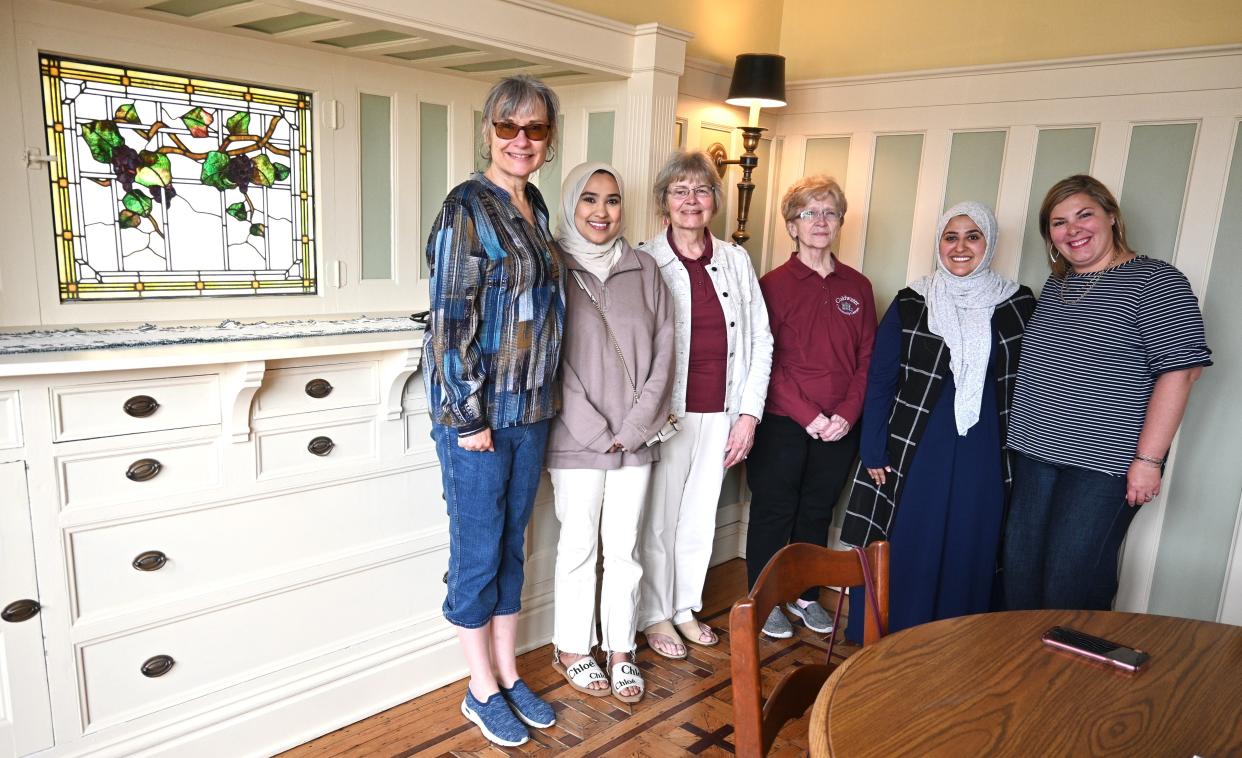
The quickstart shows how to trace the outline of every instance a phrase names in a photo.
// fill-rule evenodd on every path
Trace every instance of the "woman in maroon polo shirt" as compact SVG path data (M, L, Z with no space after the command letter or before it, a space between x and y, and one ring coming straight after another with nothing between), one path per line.
M855 426L861 414L877 324L871 284L862 274L837 260L830 248L839 235L848 203L837 181L823 175L803 178L788 189L780 207L796 250L786 262L760 279L775 344L767 402L748 462L747 479L752 493L746 551L749 586L753 586L764 566L779 549L794 541L826 546L834 507L847 478L859 445ZM832 632L831 618L818 601L819 588L812 588L785 608L819 634ZM778 639L793 636L792 624L777 605L765 623L762 633Z

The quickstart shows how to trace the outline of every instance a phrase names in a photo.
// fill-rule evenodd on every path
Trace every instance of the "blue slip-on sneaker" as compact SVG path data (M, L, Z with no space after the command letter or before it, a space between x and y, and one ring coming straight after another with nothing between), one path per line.
M478 726L488 740L501 746L512 747L520 746L528 741L529 735L527 730L514 714L501 692L494 694L485 701L480 701L474 697L469 688L462 703L461 710L465 717Z
M528 726L538 728L546 728L555 724L556 718L553 708L545 701L535 694L523 680L519 677L510 688L501 687L500 691L509 704L517 718Z

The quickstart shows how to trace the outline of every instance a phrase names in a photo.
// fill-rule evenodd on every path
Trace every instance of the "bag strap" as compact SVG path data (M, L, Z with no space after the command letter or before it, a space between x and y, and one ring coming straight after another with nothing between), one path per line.
M878 609L878 598L865 549L852 547L858 557L864 578L865 591L867 596L866 603L873 613L882 638L888 633ZM830 634L826 659L827 665L832 666L831 658L834 650L838 632L841 613L846 593L844 588L839 588L837 601L833 617L832 630Z
M576 270L570 270L576 282L593 304L602 321L606 331L615 349L618 360L624 372L633 394L635 404L639 403L639 395L634 381L629 372L622 350L602 308L596 298L586 286Z

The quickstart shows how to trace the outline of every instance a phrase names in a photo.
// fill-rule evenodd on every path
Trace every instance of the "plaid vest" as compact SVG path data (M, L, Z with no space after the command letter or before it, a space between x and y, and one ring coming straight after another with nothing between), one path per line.
M841 533L842 543L863 547L874 541L889 539L889 532L915 452L950 369L950 353L942 338L930 331L928 324L928 309L924 298L911 289L905 288L898 293L893 306L898 308L902 329L901 378L895 402L888 421L888 449L890 464L894 469L882 487L875 485L860 462L857 469ZM992 316L993 350L998 350L995 376L1002 448L1002 477L1007 495L1012 479L1012 457L1005 444L1023 334L1037 302L1029 288L1022 285L1012 297L997 306Z

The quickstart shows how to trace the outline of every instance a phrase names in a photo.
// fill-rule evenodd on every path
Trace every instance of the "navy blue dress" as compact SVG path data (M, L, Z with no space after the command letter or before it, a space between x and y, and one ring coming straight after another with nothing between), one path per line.
M990 611L994 576L1002 528L1004 497L994 346L990 356L978 420L963 437L957 433L954 411L955 385L951 372L946 378L915 453L890 532L890 632L939 619ZM897 307L890 307L877 332L866 395L860 453L863 466L875 469L889 463L887 454L888 422L902 372L902 330ZM851 589L848 640L861 643L864 606L861 588Z

